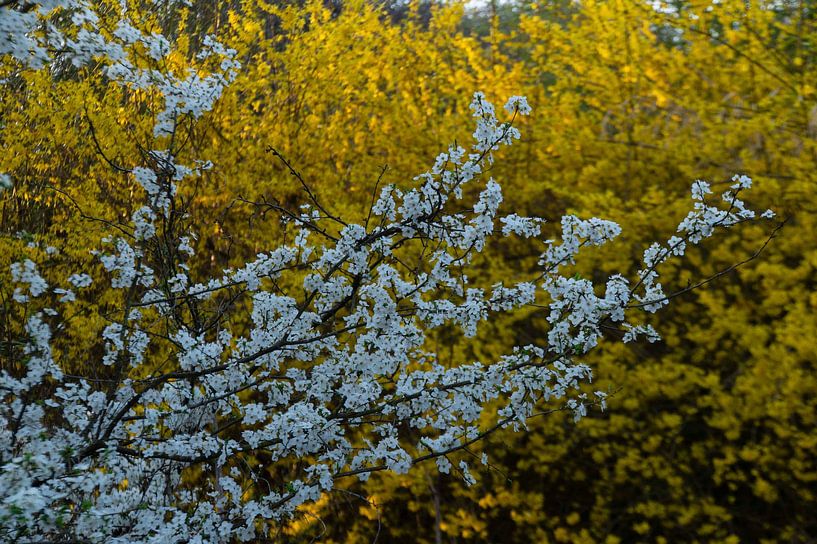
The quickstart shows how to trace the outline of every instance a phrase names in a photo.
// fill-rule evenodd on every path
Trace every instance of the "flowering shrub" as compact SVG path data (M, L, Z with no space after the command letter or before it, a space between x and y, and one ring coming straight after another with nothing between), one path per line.
M470 104L476 126L470 150L453 144L409 187L377 186L364 223L353 223L332 212L279 151L269 149L302 185L307 202L295 211L273 201L256 205L281 216L289 240L242 265L200 278L192 271L194 234L177 188L211 166L205 159L185 166L177 159L184 144L180 128L209 111L239 66L232 51L205 37L200 69L180 77L160 67L172 44L162 36L138 31L123 6L119 24L109 36L93 29L99 17L86 3L3 5L0 19L5 36L0 51L36 69L56 62L47 51L56 43L75 67L97 60L110 80L161 99L152 133L158 149L142 149L139 164L125 167L103 158L142 187L129 221L113 227L96 255L109 278L104 290L119 300L100 335L104 351L89 354L88 375L72 375L52 343L72 326L71 315L95 280L83 269L59 279L30 259L11 265L13 309L7 319L18 322L19 336L3 355L0 377L0 534L4 539L47 538L116 542L212 542L254 539L306 502L315 501L339 479L385 470L404 473L421 461L433 461L441 472L456 471L467 484L473 482L467 462L452 464L448 455L470 447L499 428L520 429L545 401L572 410L578 421L592 403L604 407L605 392L589 397L580 389L593 375L581 358L598 344L605 329L618 330L623 341L656 340L659 334L638 317L660 310L677 294L662 291L658 268L719 231L760 218L739 199L752 180L738 175L720 200L712 201L710 185L698 180L692 186L693 208L668 240L648 246L637 276L613 275L601 284L563 272L582 252L612 241L622 231L615 222L565 215L556 229L542 218L500 213L501 185L484 175L498 150L521 137L514 120L531 112L525 97L512 97L505 105L508 121L499 122L493 105L479 92ZM529 305L546 308L550 330L540 343L517 346L496 360L443 366L426 344L429 332L453 324L467 337L478 335L480 323ZM490 241L518 237L535 240L544 235L537 273L525 281L482 286L469 279L469 267ZM270 481L257 462L286 468L280 480ZM60 27L48 21L66 12L71 20Z

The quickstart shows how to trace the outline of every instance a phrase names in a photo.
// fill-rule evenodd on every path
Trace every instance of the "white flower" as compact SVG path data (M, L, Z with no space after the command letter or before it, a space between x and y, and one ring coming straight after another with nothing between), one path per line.
M79 288L83 288L87 287L91 285L93 280L90 275L83 273L78 274L73 274L69 276L68 281L75 287Z
M0 173L0 191L11 189L13 185L11 178L8 174Z
M516 111L522 115L527 115L531 113L531 108L528 104L526 97L522 96L511 96L507 101L504 108L507 112L511 114Z

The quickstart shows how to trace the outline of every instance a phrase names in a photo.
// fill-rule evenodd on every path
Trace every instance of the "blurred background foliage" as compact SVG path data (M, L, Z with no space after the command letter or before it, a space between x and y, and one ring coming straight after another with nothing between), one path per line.
M513 94L527 95L535 113L519 123L523 141L502 153L490 174L503 185L505 210L553 218L552 234L564 212L615 219L625 229L621 241L585 259L575 273L601 280L614 271L635 270L645 243L670 236L687 209L689 184L698 177L721 185L737 172L755 179L751 202L791 219L758 259L679 299L653 321L665 341L652 345L605 344L586 358L595 371L594 388L615 392L605 413L596 410L578 424L559 411L531 419L527 434L497 433L472 454L491 458L472 487L423 465L405 476L376 474L366 483L353 481L307 509L276 537L282 541L365 542L814 542L817 537L817 243L817 3L808 0L643 2L639 0L453 3L340 0L193 2L188 10L166 12L129 2L144 15L142 27L175 37L170 69L188 68L205 34L213 32L237 51L244 68L213 111L195 126L183 125L186 155L213 161L214 169L181 189L198 239L194 274L211 274L271 246L285 236L278 221L252 202L274 201L294 209L305 200L296 179L265 150L271 145L287 157L335 213L362 220L376 180L385 166L384 182L407 185L452 141L470 141L468 102L477 89L499 104ZM113 223L128 219L137 187L102 158L128 169L142 163L137 149L159 148L150 135L157 99L109 84L91 68L81 75L64 66L34 73L0 62L1 92L0 171L11 173L15 188L0 195L0 285L9 286L8 263L29 255L58 276L84 267L103 277L90 254ZM490 361L508 345L533 342L548 331L542 311L530 311L491 322L472 343L444 331L429 341L444 362ZM678 290L752 256L770 235L759 226L741 229L665 270L665 288ZM97 343L108 302L100 289L73 305L85 333L64 338L60 347L80 370ZM521 243L488 248L478 273L485 282L528 278L541 245ZM0 318L8 320L10 288L2 287Z

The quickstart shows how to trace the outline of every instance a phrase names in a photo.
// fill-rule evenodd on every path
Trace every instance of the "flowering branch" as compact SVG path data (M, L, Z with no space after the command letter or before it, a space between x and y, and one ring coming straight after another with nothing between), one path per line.
M709 185L693 184L693 209L677 228L680 235L647 248L635 282L618 273L603 286L561 273L584 250L611 242L622 230L615 222L564 215L558 241L546 239L532 280L479 288L466 272L489 240L518 236L537 240L548 227L544 218L500 214L503 193L497 181L482 178L496 151L521 137L513 120L531 111L524 97L512 97L504 106L511 120L501 123L483 93L476 93L470 106L476 126L470 150L452 144L408 189L385 184L373 199L363 226L330 214L288 160L270 148L302 185L309 201L296 212L265 201L255 205L280 214L295 239L214 277L194 278L189 264L195 256L176 186L210 164L178 165L177 121L207 112L237 68L232 52L207 39L208 53L222 58L222 73L183 79L130 64L127 46L140 43L158 60L169 48L162 36L145 37L123 18L111 43L86 28L95 15L81 2L71 2L83 41L71 41L77 63L99 55L108 59L107 74L124 85L155 88L166 100L153 134L170 145L164 150L141 149L139 166L121 166L142 188L143 200L121 237L113 229L98 257L121 304L99 336L105 353L87 363L94 376L65 375L68 364L53 348L53 333L73 326L61 313L95 281L84 272L46 280L31 259L12 265L14 305L21 309L23 337L0 371L0 539L66 539L101 542L198 542L249 541L274 529L275 523L334 488L336 479L387 470L403 473L419 462L434 460L441 473L452 470L451 453L465 450L500 428L521 429L549 403L583 418L589 404L604 406L606 395L599 390L591 401L581 388L593 375L580 358L596 346L610 322L625 328L624 342L643 336L656 341L658 333L637 319L669 303L658 281L660 266L719 231L757 218L737 197L752 181L740 175L723 198L727 209L706 203ZM482 322L528 306L548 308L549 330L541 345L516 346L496 361L443 365L428 348L428 337L445 325L455 324L466 338L476 336ZM7 43L2 50L34 64L48 61L37 49L33 58ZM251 467L288 468L268 481ZM467 483L474 481L464 460L456 467ZM479 193L472 199L465 190L475 185Z

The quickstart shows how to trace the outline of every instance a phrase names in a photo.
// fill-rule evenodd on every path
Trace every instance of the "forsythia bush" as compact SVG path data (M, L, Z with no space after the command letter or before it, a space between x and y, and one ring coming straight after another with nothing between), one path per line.
M358 66L339 75L326 69L332 82L365 73L390 74L382 84L437 113L456 111L462 81L466 87L522 89L541 114L525 120L525 138L496 169L509 186L506 197L517 210L555 216L564 210L610 215L631 228L625 236L650 237L676 219L686 178L726 179L736 170L757 178L767 202L791 217L782 237L773 242L762 260L683 298L681 313L658 318L676 334L663 346L611 349L596 355L597 385L617 391L606 414L594 413L575 429L567 417L556 414L531 420L529 435L495 437L489 448L500 455L470 489L429 474L375 476L367 486L336 494L320 509L308 512L293 533L345 541L373 539L435 542L437 530L443 539L503 542L760 541L806 541L817 532L812 515L817 472L812 453L815 418L813 360L815 320L813 221L817 102L814 89L813 13L807 9L725 2L662 13L640 3L624 1L568 6L520 4L519 20L483 39L463 34L457 8L435 10L426 28L411 19L399 28L374 23L371 11L350 8L292 40L295 47L313 47L315 59L327 51L349 51L330 66ZM379 142L404 137L394 126L426 126L424 118L406 109L390 110L379 94L344 84L349 109L362 102L371 109L362 135L373 142L338 156L369 159ZM674 282L679 288L751 256L765 241L766 231L744 231L715 254L700 254L693 265L677 269ZM496 344L541 335L543 317L535 315L494 323ZM294 116L297 123L319 123L328 130L357 131L358 112L334 110L334 119ZM638 255L610 252L579 272L588 275L635 264ZM442 340L449 357L477 357L498 347L453 345ZM397 59L382 65L392 49L372 38L358 40L366 33L392 33ZM521 265L497 256L486 273L501 277ZM426 132L443 140L455 130L439 115ZM400 158L380 153L367 170L374 173L382 163L401 173ZM300 82L301 93L320 92L323 69ZM342 160L325 174L315 165L316 180L342 176ZM427 153L423 140L402 145L409 152ZM346 42L323 49L327 35ZM296 153L308 154L319 145L303 144ZM667 219L665 226L651 221L657 211ZM302 130L304 139L320 131Z
M578 425L563 411L532 418L528 434L496 433L480 448L456 458L475 461L483 449L491 456L470 487L422 465L404 476L376 472L366 484L350 482L303 509L279 539L349 542L390 541L557 542L805 542L816 537L817 481L817 378L814 373L816 322L814 219L817 151L817 70L815 8L809 3L727 1L659 6L640 1L516 3L489 18L483 35L461 5L410 6L398 15L373 2L264 2L251 0L178 12L144 11L143 31L178 35L168 61L180 72L194 65L205 33L215 32L242 66L201 122L184 125L189 144L180 160L205 157L215 165L181 191L196 239L193 271L205 274L238 264L290 235L261 202L295 208L304 200L301 184L272 149L299 171L336 215L363 222L375 179L403 187L451 141L468 141L462 122L474 90L487 89L491 100L525 94L536 114L517 121L523 136L490 170L504 184L504 209L557 221L564 213L611 218L623 226L622 243L591 254L570 272L597 281L616 271L638 271L645 243L671 232L686 213L690 180L702 177L725 189L736 171L756 180L754 201L791 219L759 259L675 300L675 310L652 319L665 340L647 345L604 344L588 357L596 389L611 392L607 411L592 410ZM148 140L156 121L156 95L110 83L89 66L27 71L3 65L0 171L12 174L14 188L0 195L0 282L10 282L9 265L31 256L60 274L85 266L97 286L105 273L91 254L112 222L132 216L137 183L111 166L132 167L133 143ZM531 308L481 324L481 342L463 341L446 326L430 335L438 359L445 364L494 359L512 346L531 343L548 335L547 309ZM725 236L718 248L690 249L684 264L667 264L666 292L682 289L751 257L768 240L768 225L757 224ZM537 266L537 248L524 240L488 246L472 267L479 282L522 281ZM114 303L102 288L72 318L84 324L58 346L81 372L86 352L104 352L97 335Z

